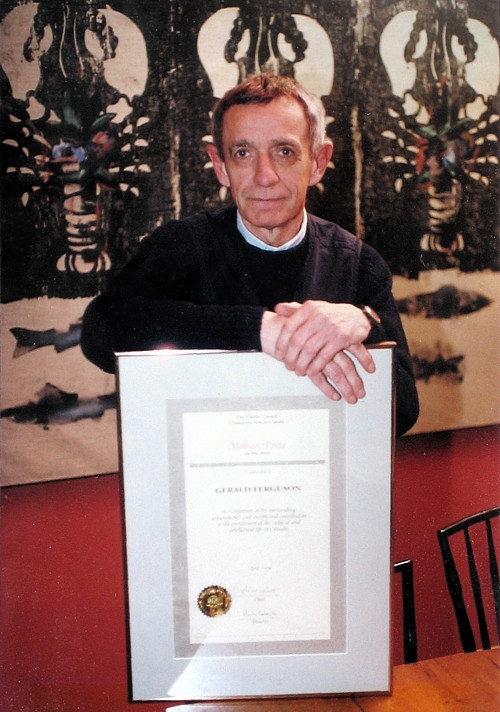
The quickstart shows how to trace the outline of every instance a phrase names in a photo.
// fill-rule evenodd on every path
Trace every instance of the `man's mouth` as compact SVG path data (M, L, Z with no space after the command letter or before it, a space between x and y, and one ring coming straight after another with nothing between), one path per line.
M254 202L267 203L274 203L286 199L282 196L271 197L267 196L261 197L257 197L255 196L248 199Z

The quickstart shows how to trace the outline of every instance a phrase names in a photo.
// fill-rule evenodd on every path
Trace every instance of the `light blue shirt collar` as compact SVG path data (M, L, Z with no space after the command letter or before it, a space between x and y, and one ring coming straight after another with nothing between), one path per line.
M246 228L238 210L237 215L237 226L239 231L247 243L262 250L275 252L280 251L285 251L297 246L301 243L305 236L307 228L307 215L305 209L299 232L292 238L284 244L278 247L271 246L258 238Z

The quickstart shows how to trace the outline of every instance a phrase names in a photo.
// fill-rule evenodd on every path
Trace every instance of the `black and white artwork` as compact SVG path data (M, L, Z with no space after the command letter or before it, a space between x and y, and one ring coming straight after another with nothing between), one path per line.
M292 75L323 100L335 153L321 184L310 190L308 209L343 226L374 246L388 262L394 275L394 288L412 351L422 404L422 415L413 432L439 430L498 422L498 386L498 123L499 47L497 6L493 0L344 0L247 2L157 0L100 2L96 0L4 0L0 9L1 123L1 237L2 477L5 484L117 471L115 379L86 362L79 350L80 319L89 300L99 293L149 232L167 220L226 203L230 198L217 182L205 149L210 138L210 113L217 98L247 75L262 71Z

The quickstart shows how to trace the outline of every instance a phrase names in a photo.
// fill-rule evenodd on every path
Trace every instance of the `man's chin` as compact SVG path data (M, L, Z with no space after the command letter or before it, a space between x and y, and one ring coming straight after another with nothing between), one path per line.
M281 207L278 201L269 201L269 203L251 211L243 218L245 223L249 226L249 229L256 228L261 228L267 230L272 230L276 228L280 228L290 220L288 216L282 214L280 208Z

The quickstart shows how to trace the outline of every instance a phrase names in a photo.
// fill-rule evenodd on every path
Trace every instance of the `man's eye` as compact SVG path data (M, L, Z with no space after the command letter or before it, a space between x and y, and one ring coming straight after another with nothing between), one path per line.
M294 152L292 148L288 147L282 147L279 152L279 156L280 155L284 157L290 157L294 155Z
M249 151L246 149L242 149L237 149L234 154L235 157L238 158L245 158L249 155Z

